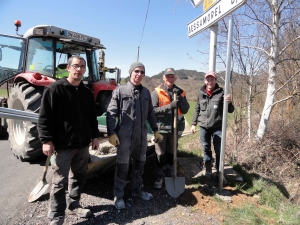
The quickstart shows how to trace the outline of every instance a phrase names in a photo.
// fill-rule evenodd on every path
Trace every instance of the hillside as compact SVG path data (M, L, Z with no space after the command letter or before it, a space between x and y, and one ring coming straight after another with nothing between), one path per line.
M179 70L174 70L176 71L177 79L175 83L186 91L188 100L192 100L195 101L197 97L197 93L199 89L203 84L204 86L204 77L205 73L203 72L198 72L195 70L190 70L183 69ZM164 71L163 71L158 74L151 77L146 76L142 81L142 85L152 91L154 88L163 83L162 78ZM224 82L221 78L219 80L218 78L218 82L222 87L224 83ZM125 78L124 77L123 82L127 82L129 80L129 76ZM224 72L219 72L220 76L224 75Z

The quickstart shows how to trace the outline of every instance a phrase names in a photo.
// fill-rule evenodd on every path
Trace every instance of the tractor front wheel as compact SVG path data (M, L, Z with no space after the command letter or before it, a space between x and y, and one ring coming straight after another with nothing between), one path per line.
M14 155L23 161L29 161L37 158L43 155L41 146L42 147L41 143L38 138L37 123L26 121L20 120L16 120L8 119L8 124L9 140L11 145L11 149ZM33 112L38 113L41 104L41 100L43 92L44 87L38 87L26 82L17 83L12 87L8 102L8 108L14 109Z

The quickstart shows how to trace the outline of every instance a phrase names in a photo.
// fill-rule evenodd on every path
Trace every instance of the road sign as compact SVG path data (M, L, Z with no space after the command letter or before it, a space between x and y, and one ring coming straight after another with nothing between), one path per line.
M204 0L191 0L192 5L196 8L203 3Z
M247 2L247 0L221 0L203 14L195 19L189 23L187 27L188 29L188 35L190 38L196 35L202 31L216 23L241 6Z
M203 11L205 12L207 10L218 1L220 0L204 0L203 7Z

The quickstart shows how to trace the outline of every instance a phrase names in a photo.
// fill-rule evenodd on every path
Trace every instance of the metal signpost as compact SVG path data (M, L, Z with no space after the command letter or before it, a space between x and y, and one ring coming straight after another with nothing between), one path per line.
M211 26L216 23L241 6L246 3L247 0L220 0L208 10L203 14L192 21L188 24L188 35L190 38L198 34L207 28Z

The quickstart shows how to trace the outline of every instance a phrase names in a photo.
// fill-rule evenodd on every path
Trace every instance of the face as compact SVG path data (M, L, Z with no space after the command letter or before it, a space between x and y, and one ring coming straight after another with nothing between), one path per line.
M177 78L175 74L170 74L166 75L163 75L163 80L165 84L168 88L172 88Z
M217 79L212 76L209 76L205 78L205 82L207 89L212 90L214 89L216 85Z
M80 82L86 70L86 68L85 61L83 59L73 58L72 61L71 65L68 65L67 68L69 75L68 79L70 82L71 83L73 82L78 83Z
M139 67L141 66L137 67L133 70L131 74L131 78L130 80L132 84L136 85L140 85L145 75L144 67Z

